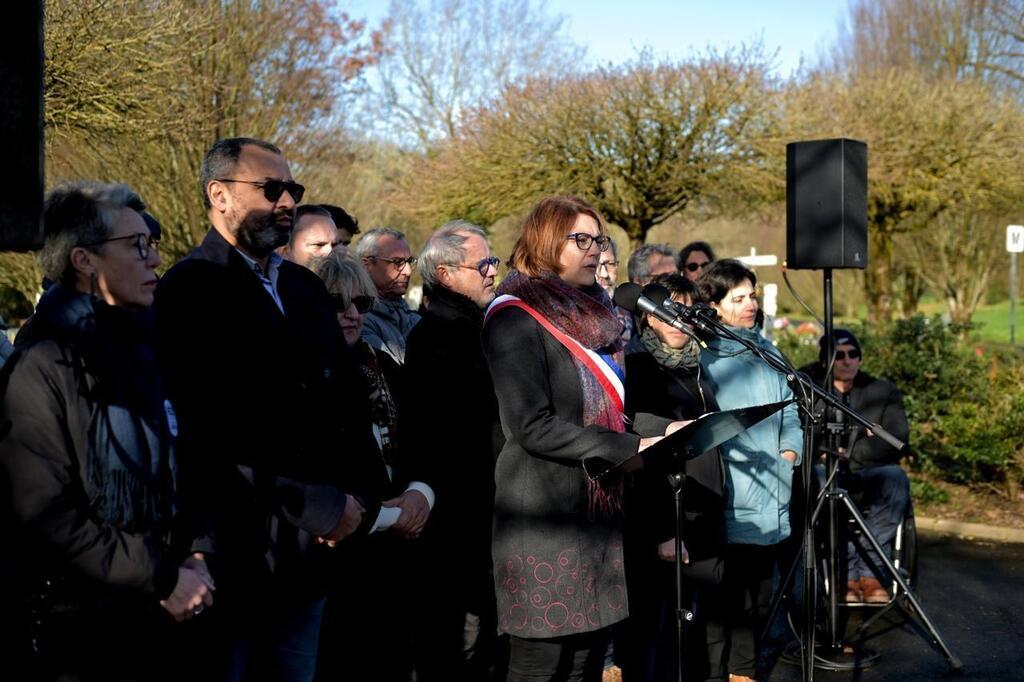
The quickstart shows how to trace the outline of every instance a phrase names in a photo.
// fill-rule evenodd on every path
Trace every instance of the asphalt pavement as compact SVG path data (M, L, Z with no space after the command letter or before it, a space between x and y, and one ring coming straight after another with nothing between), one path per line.
M915 592L925 611L951 650L963 663L962 672L953 673L941 652L931 645L928 637L894 609L872 626L865 645L881 655L871 668L842 672L814 670L814 679L832 682L846 679L866 682L895 680L906 681L955 679L972 680L1024 680L1024 545L965 539L952 536L918 532L919 570ZM771 676L771 682L789 682L803 679L801 668L779 661ZM851 614L849 631L854 631L870 611L862 609Z

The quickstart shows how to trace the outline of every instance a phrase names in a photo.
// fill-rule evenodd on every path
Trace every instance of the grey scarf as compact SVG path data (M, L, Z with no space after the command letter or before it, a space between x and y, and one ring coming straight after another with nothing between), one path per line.
M685 346L680 349L672 348L662 343L650 326L646 326L641 334L640 339L645 349L654 357L658 364L669 369L683 368L691 369L699 365L700 355L700 348L695 338L691 336Z

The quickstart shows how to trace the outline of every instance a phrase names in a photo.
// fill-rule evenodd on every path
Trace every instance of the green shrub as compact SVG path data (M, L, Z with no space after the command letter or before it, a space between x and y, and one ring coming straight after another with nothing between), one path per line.
M949 493L928 480L916 478L912 478L910 482L911 484L911 496L917 502L923 505L943 504L949 501Z
M939 317L916 316L879 329L858 325L852 326L865 352L863 370L877 377L889 379L901 390L911 427L911 466L939 479L960 484L990 483L1011 497L1017 493L1024 482L1024 364L1017 350L1003 351L960 341L959 330L943 323ZM778 335L779 346L796 365L817 360L817 335L788 332Z

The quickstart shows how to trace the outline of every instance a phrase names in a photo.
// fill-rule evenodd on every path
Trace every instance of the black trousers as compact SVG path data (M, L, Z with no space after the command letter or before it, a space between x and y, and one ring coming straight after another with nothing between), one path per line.
M511 652L507 682L599 682L602 676L605 656L610 638L609 628L593 632L546 639L527 639L511 636Z
M718 648L712 644L713 649L720 648L722 652L719 658L725 669L711 675L712 678L727 678L728 674L742 675L754 677L758 658L759 637L769 614L773 592L773 577L780 558L780 545L759 545L729 544L726 550L725 571L722 589L725 625L724 640Z

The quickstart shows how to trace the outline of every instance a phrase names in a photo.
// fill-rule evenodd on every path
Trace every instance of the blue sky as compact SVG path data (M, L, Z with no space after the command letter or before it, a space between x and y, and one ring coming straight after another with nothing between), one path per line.
M624 61L634 56L638 50L650 46L658 56L682 57L709 46L720 49L762 39L768 54L778 51L775 63L781 75L787 75L799 65L801 57L811 62L835 40L839 20L846 17L849 0L652 0L547 0L549 13L566 15L569 36L586 47L590 60L599 63ZM352 17L366 17L375 26L386 13L388 0L355 0L346 4Z

